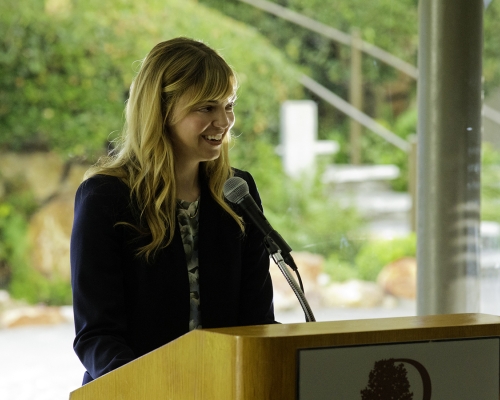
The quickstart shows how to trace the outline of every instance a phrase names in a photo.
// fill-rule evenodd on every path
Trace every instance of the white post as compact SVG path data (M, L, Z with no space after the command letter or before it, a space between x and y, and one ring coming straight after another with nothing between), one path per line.
M316 139L317 141L317 106L315 102L310 100L290 100L283 103L281 107L281 151L283 159L284 170L289 176L298 178L305 172L313 172L314 170Z

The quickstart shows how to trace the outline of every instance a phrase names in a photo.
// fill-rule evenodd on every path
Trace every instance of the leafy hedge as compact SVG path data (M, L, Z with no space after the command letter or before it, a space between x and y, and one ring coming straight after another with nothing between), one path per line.
M66 157L80 156L92 159L103 151L108 142L122 126L122 117L125 98L139 59L143 58L156 43L177 36L186 36L202 40L221 52L238 73L241 85L238 104L238 118L235 131L241 133L240 142L253 142L256 137L265 136L276 140L278 133L278 112L281 101L302 96L296 79L297 72L276 49L254 30L194 1L154 0L144 3L128 0L112 0L104 2L95 0L77 1L3 0L0 19L0 56L0 149L27 150L37 148L57 150Z

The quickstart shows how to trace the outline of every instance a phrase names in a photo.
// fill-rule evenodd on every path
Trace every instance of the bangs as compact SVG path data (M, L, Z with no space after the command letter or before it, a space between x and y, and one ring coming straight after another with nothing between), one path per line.
M237 86L237 80L234 73L224 61L216 58L207 57L203 62L201 67L193 80L193 84L189 90L193 95L186 107L202 102L212 100L224 100L236 95Z
M234 72L228 64L218 55L209 55L205 54L202 58L188 64L187 68L180 70L180 76L167 86L164 94L172 96L169 100L164 100L167 105L169 102L172 108L165 113L165 120L170 125L175 123L184 117L194 105L210 101L222 101L236 98L237 85L237 79Z

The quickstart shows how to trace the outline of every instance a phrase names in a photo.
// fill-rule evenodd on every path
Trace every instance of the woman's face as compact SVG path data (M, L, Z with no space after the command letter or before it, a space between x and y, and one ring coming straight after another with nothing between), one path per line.
M234 96L224 100L207 100L192 106L185 110L185 105L189 100L188 94L184 94L180 99L173 111L173 120L176 121L170 128L171 135L176 161L182 163L196 163L213 160L220 156L223 141L227 140L226 136L234 124L235 118L233 110L234 102ZM181 113L185 114L179 120L178 117Z

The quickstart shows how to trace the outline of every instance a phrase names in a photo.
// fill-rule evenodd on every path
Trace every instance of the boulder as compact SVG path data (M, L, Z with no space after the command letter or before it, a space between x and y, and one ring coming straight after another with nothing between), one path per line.
M73 220L74 196L68 194L57 196L51 200L36 213L31 218L28 230L28 236L31 247L31 253L30 255L32 267L40 272L49 278L54 277L59 277L69 281L70 277L70 238Z
M73 312L71 307L67 306L60 307L40 305L29 305L22 301L11 298L8 292L4 290L0 290L0 329L5 328L13 328L22 326L56 324L69 322L73 320Z
M382 288L374 282L370 282L357 280L352 280L342 283L334 282L330 284L323 289L323 295L324 305L327 307L351 307L368 308L382 306L385 298L384 292Z
M32 267L48 277L58 277L70 281L70 241L74 212L74 199L76 191L83 178L84 171L89 167L85 165L74 164L59 185L54 196L39 209L32 217L29 224L28 235L31 250L30 257Z
M412 299L416 298L417 263L415 257L404 257L393 262L385 266L380 272L377 278L377 283L383 288L385 292L390 294L399 298Z
M40 325L57 324L67 322L67 318L64 316L59 307L45 306L40 305L38 306L27 306L5 310L0 316L0 327L7 328L11 328L30 325Z
M5 182L12 181L22 182L31 190L38 202L42 202L57 192L63 173L64 165L63 161L56 153L46 152L20 153L7 152L0 154L0 180L2 181L0 185L3 189Z

